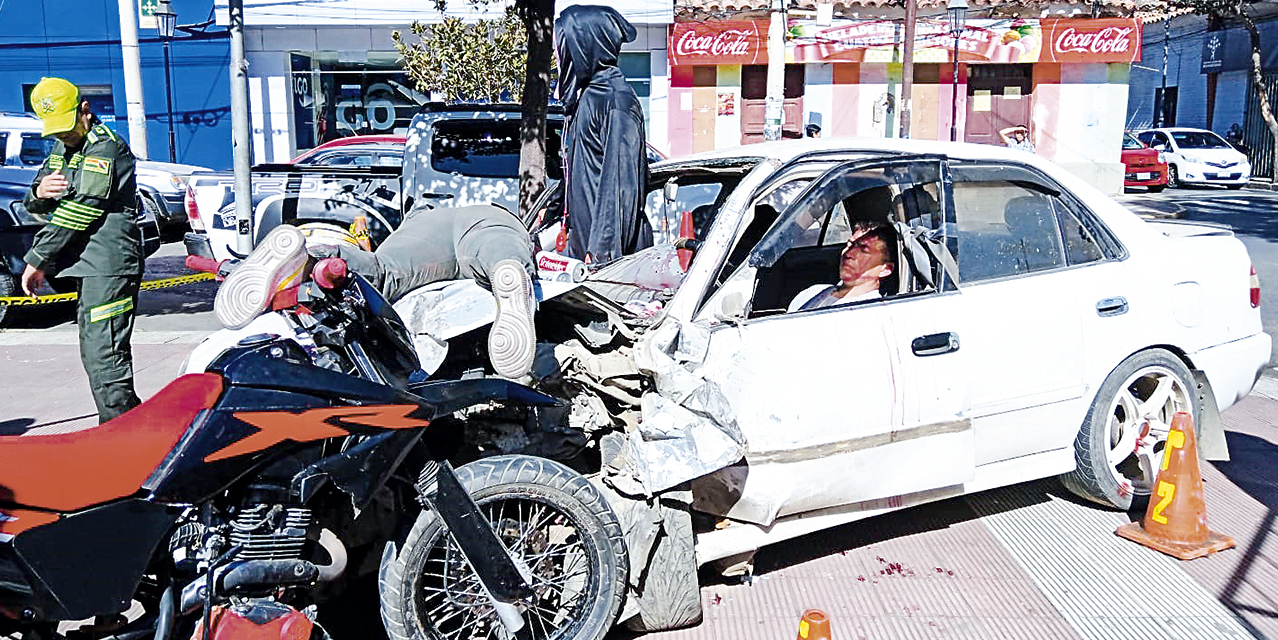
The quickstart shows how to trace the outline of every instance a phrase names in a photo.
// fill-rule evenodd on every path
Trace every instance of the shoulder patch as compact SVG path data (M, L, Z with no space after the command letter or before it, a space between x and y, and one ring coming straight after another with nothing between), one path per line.
M106 175L110 175L111 171L111 160L107 158L94 157L90 156L85 156L83 162L84 170Z
M49 156L47 160L47 165L50 171L60 171L64 166L64 159L62 155L54 153Z

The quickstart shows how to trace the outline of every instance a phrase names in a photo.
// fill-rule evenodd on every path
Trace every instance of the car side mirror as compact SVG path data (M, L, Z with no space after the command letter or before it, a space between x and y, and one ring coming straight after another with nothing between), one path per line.
M666 201L672 203L677 200L678 184L673 180L672 180L665 183L663 191L663 196Z
M745 296L740 292L734 292L724 296L720 301L719 308L715 314L715 319L721 322L739 322L744 320L746 303Z

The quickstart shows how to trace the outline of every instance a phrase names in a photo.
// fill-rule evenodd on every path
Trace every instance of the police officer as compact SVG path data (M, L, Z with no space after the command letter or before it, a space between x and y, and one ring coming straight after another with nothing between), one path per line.
M30 296L43 285L47 272L74 280L78 295L77 319L81 356L102 423L140 404L134 388L130 339L134 322L134 312L143 270L139 229L135 221L136 207L135 159L128 145L94 116L87 101L82 101L77 87L62 78L43 78L33 89L30 98L33 109L43 122L43 135L59 139L37 175L23 203L30 212L47 216L49 220L24 258L27 265L21 277L21 287Z

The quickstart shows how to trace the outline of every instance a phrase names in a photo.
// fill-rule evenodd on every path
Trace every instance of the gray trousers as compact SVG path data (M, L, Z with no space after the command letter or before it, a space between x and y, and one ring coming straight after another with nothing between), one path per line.
M348 268L366 278L392 303L421 286L444 280L471 279L490 290L490 273L498 262L509 259L518 261L533 278L537 277L533 259L533 247L529 233L515 215L499 207L488 205L477 205L460 208L416 208L409 212L400 226L372 253L347 245L314 247L309 252L315 257L342 257L347 263Z

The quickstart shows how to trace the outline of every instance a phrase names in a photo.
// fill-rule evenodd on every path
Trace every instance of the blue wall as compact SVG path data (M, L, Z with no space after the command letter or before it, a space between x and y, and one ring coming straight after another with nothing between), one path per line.
M119 40L118 0L0 0L0 111L29 111L23 97L23 85L36 83L43 76L59 76L83 85L110 85L116 121L107 124L127 138L126 102L121 48L118 44L65 46L77 42ZM180 30L170 46L177 161L218 169L231 167L231 128L229 116L229 40L225 38L203 41L183 41ZM167 112L162 44L157 41L155 29L139 29L145 110L148 117L148 149L151 160L169 160ZM211 17L212 0L172 0L180 25L204 22ZM214 24L209 31L225 31Z

